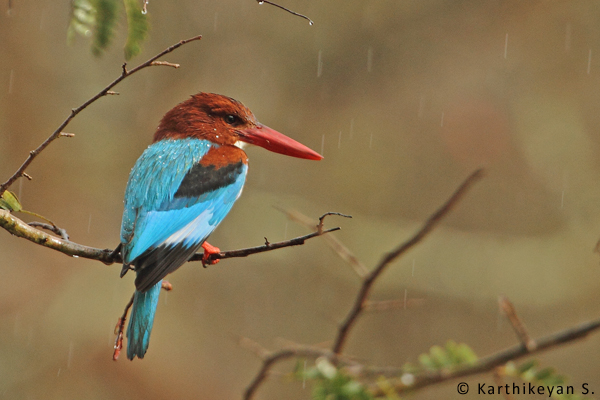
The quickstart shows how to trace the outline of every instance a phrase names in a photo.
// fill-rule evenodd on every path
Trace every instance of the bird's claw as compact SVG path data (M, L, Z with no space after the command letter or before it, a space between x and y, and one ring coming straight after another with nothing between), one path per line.
M212 265L216 264L220 261L219 259L215 259L211 260L210 257L211 255L220 253L220 249L217 247L211 245L207 242L205 241L202 245L202 247L204 251L202 259L202 263L205 268L208 265Z

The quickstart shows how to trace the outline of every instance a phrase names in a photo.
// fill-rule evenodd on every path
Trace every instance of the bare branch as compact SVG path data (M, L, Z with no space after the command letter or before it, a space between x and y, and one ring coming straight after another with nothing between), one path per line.
M365 302L371 289L373 284L387 266L418 243L428 235L449 212L457 203L472 185L483 176L483 170L479 169L473 173L467 178L447 201L430 217L419 231L411 238L386 255L379 263L364 279L353 306L343 323L339 328L337 336L333 346L332 351L337 354L341 353L349 332L351 328L363 310Z
M518 316L515 309L514 305L510 302L508 298L504 296L500 296L498 300L500 308L507 317L511 324L515 332L523 345L527 346L527 349L531 351L535 349L536 345L535 341L531 339L523 323Z
M143 69L152 65L159 58L173 51L183 45L192 41L200 40L202 36L195 36L195 37L181 41L169 47L145 62L128 71L125 64L123 64L121 75L94 96L76 108L72 110L70 114L48 138L34 150L32 150L27 158L12 176L0 186L0 196L20 177L24 175L26 169L37 156L53 141L59 137L61 133L74 117L91 104L109 93L113 87L129 76Z
M302 18L307 20L311 26L315 24L314 23L310 18L305 15L295 12L287 8L280 5L267 0L257 0L258 4L261 5L265 3L279 8L293 15L298 16Z

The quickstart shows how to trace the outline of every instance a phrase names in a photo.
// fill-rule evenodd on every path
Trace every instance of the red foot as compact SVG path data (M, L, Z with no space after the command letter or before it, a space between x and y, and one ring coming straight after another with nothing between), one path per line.
M207 242L205 241L202 245L201 247L203 248L204 252L203 256L202 261L203 266L209 265L213 265L219 262L220 261L219 259L213 260L209 260L209 257L213 254L219 254L221 250L217 247L211 245Z

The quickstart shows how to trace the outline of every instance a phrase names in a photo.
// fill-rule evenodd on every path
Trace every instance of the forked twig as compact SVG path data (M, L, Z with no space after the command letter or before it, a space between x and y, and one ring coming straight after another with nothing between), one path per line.
M201 40L200 35L179 42L169 47L156 55L145 62L130 70L127 70L125 62L122 66L122 74L94 96L86 101L78 107L73 109L70 114L51 135L34 150L30 151L29 155L23 163L9 179L0 185L0 196L20 177L26 176L25 170L38 155L53 141L60 137L62 132L72 119L87 107L99 99L109 94L115 94L110 90L127 77L147 67L155 65L163 65L174 66L168 63L159 62L155 63L157 59L175 50L183 45L192 41Z

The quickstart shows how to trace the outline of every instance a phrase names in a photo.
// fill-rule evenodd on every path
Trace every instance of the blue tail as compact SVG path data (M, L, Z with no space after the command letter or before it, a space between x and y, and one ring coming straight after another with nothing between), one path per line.
M144 293L135 291L130 321L127 330L127 358L132 361L136 356L142 360L149 346L149 341L161 288L162 281L159 282Z

